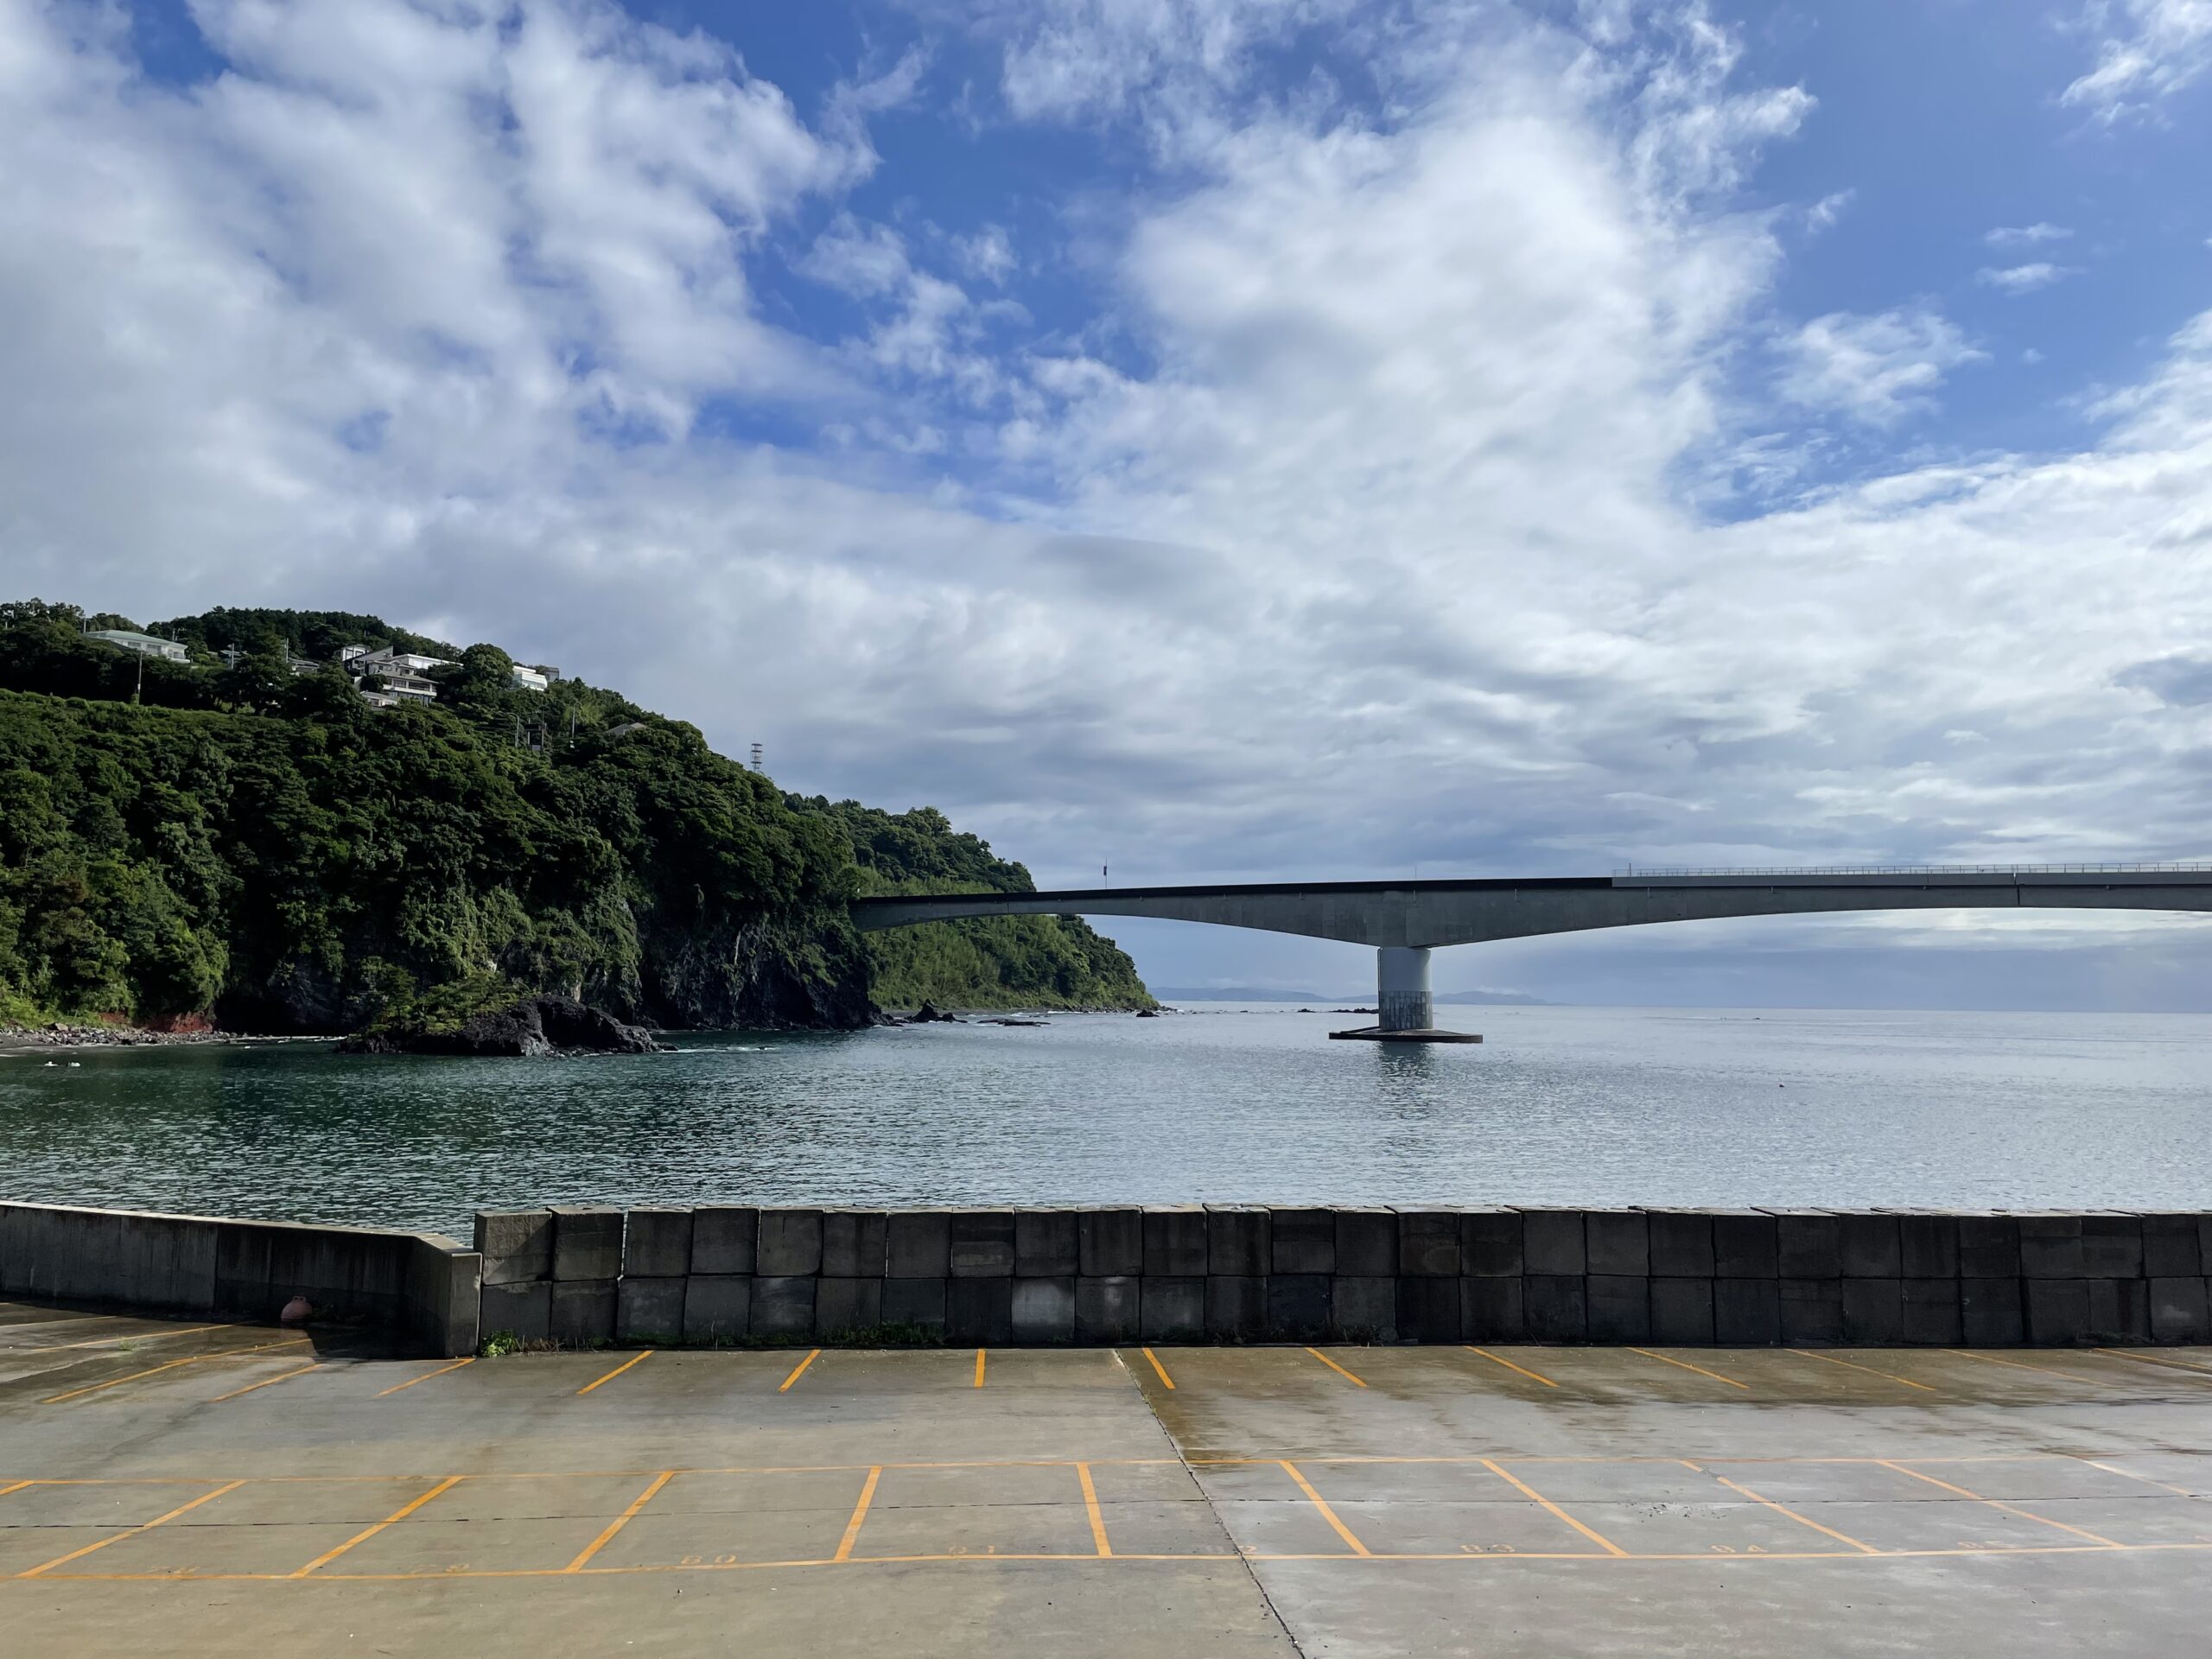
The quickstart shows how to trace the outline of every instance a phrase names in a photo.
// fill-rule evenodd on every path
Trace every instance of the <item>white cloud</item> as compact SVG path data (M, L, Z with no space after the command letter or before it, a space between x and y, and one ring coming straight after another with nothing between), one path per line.
M1017 118L1065 120L1139 104L1158 141L1172 144L1205 119L1221 91L1243 86L1260 51L1318 23L1350 16L1355 0L1015 0L980 8L969 21L1002 43L1001 95Z
M954 259L965 276L1001 286L1016 271L1019 263L1007 232L999 226L986 226L975 233L953 238Z
M2046 262L2036 262L2007 268L1983 268L1977 272L1977 281L2011 295L2026 294L2048 287L2075 273L2070 269Z
M1948 320L1925 305L1869 315L1835 313L1815 319L1777 344L1784 363L1779 390L1790 401L1818 411L1839 413L1871 426L1887 426L1929 408L1950 371L1986 359Z
M2028 226L1993 228L1986 233L1984 239L1988 245L2001 250L2014 251L2036 247L2046 243L2070 238L2075 234L2071 229L2047 222L2038 222Z
M1854 200L1857 194L1855 189L1847 189L1828 194L1806 211L1806 221L1808 231L1816 234L1831 228L1838 222Z
M2096 66L2070 84L2062 95L2062 102L2087 107L2106 122L2143 113L2198 80L2212 67L2212 0L2088 0L2082 13L2082 27L2099 36Z
M1292 13L1227 10L1224 35L1143 38L1147 10L1064 7L1005 24L1019 44L1091 17L1134 64L1084 109L1148 136L1162 87L1193 86L1173 156L1074 223L1085 280L1049 291L1074 320L1019 333L1042 237L1012 266L887 208L880 223L852 195L876 155L851 115L810 122L726 50L575 1L533 0L504 29L389 0L257 1L208 12L231 73L187 94L137 76L99 10L1 6L0 479L9 587L156 616L221 603L332 604L513 645L702 722L727 747L760 737L786 785L948 808L1052 880L1099 863L1189 878L1402 868L1419 857L1491 869L1607 868L1618 855L1688 863L2156 855L2195 849L2212 809L2212 706L2191 700L2212 573L2212 317L2177 334L2157 375L2105 403L2106 438L2077 452L1906 465L1730 523L1708 521L1684 495L1719 455L1752 465L1856 434L1743 402L1743 371L1779 326L1783 394L1867 429L1897 426L1980 353L1929 307L1777 325L1777 221L1735 187L1806 113L1802 97L1754 84L1697 7L1507 10L1409 5L1382 99L1298 102L1246 88L1239 67ZM847 338L809 339L793 315L809 297L860 321Z

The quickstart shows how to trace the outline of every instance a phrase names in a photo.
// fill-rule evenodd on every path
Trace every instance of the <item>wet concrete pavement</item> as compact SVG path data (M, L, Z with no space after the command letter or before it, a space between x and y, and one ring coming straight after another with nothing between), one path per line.
M0 1306L0 1625L12 1650L41 1655L300 1653L1517 1654L2201 1654L2212 1576L2212 1352L1387 1348L576 1353L456 1362L391 1359L345 1338Z

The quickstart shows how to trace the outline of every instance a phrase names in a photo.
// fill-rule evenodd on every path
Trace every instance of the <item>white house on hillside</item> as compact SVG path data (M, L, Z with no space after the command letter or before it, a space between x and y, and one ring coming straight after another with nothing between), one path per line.
M188 661L188 651L181 643L131 630L119 629L89 630L86 637L98 639L125 650L176 662Z

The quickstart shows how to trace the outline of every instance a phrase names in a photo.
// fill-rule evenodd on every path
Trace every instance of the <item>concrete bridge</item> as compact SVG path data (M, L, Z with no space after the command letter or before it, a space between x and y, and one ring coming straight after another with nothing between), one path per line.
M1353 1034L1398 1040L1452 1040L1455 1034L1435 1031L1429 976L1431 951L1448 945L1611 927L1756 916L1891 910L2052 908L2212 912L2212 864L2178 866L2094 866L1859 869L1649 870L1590 877L1475 879L1080 889L1037 893L869 898L853 901L852 918L862 931L972 917L1043 914L1146 917L1255 929L1370 944L1378 950L1378 1026Z

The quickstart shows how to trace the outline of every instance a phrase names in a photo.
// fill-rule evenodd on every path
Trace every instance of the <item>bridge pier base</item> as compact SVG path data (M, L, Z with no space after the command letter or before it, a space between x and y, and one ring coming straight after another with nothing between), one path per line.
M1378 950L1377 1026L1331 1033L1334 1039L1421 1043L1480 1043L1480 1035L1436 1029L1430 979L1431 949L1425 947L1382 946Z

